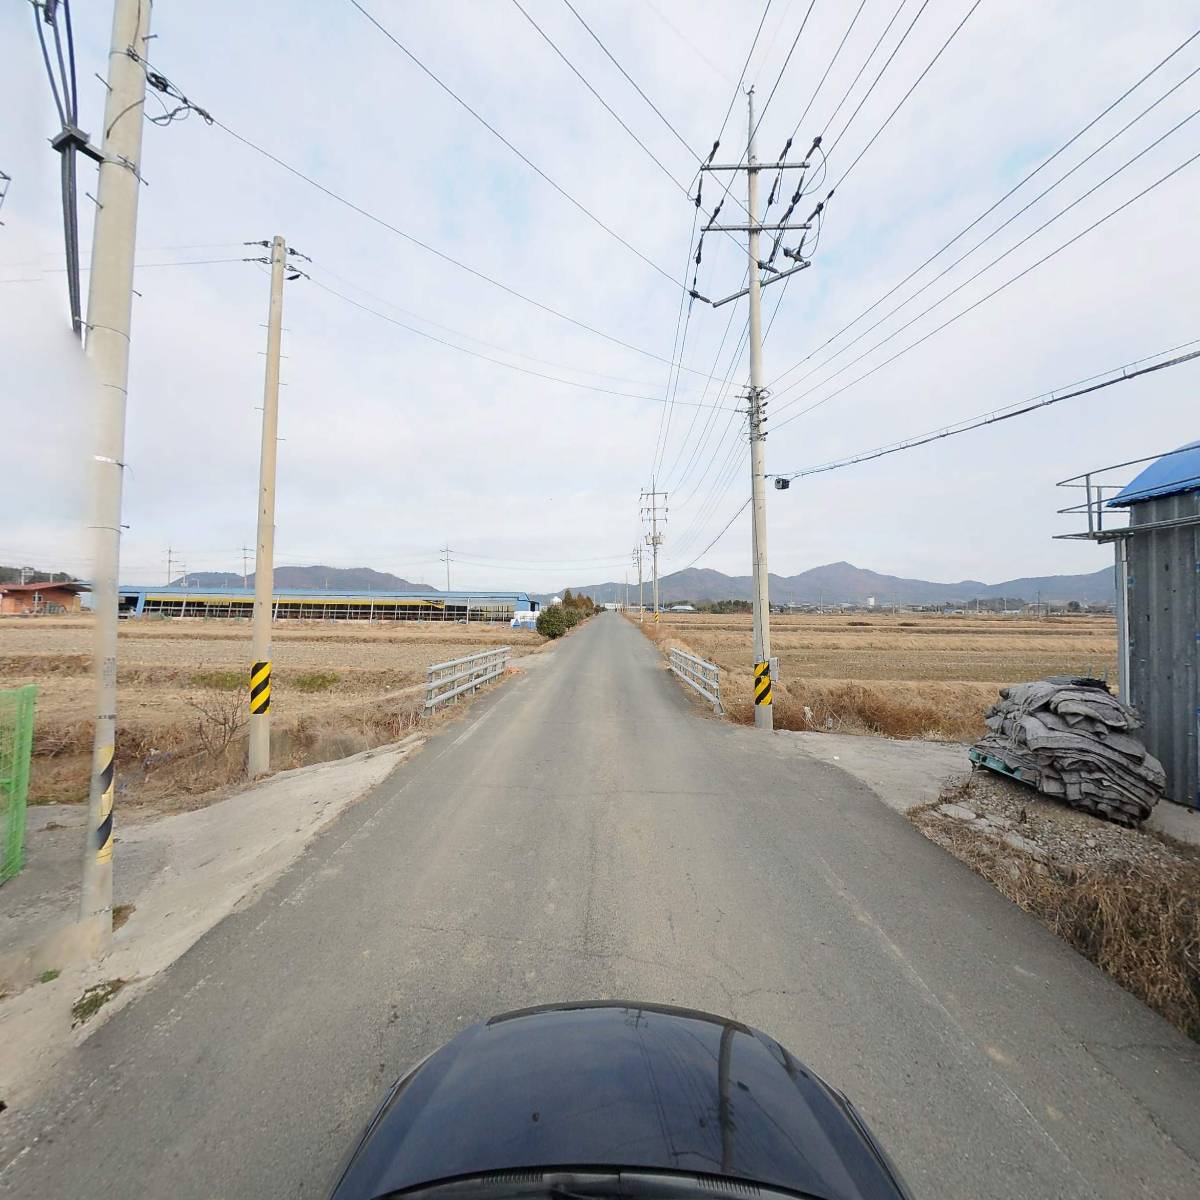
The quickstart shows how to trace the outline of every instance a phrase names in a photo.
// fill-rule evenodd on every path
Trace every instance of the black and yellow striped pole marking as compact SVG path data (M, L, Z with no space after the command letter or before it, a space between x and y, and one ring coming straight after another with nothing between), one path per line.
M94 833L93 840L97 863L111 863L113 851L113 816L115 781L115 747L110 745L99 749L96 759L98 782L98 790L100 798L99 822Z
M763 661L755 663L754 674L754 702L756 706L763 705L772 705L772 691L770 671L770 665L768 661Z
M253 663L250 680L250 715L258 715L267 713L270 707L271 675L271 660Z

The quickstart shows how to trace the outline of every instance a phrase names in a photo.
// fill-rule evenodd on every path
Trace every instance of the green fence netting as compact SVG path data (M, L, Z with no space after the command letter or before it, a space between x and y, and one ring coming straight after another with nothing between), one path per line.
M25 822L36 690L34 684L13 690L0 690L0 884L18 873L23 863Z

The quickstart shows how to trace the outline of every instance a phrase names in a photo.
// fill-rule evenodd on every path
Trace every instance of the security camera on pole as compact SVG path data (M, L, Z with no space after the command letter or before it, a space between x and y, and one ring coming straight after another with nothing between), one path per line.
M753 88L748 89L748 143L744 164L704 164L702 171L746 171L748 224L717 225L713 219L703 230L748 233L749 272L748 287L724 299L712 303L715 308L747 294L749 298L750 385L747 396L751 453L755 726L760 729L773 730L772 692L764 454L766 390L763 379L761 305L760 269L770 271L769 286L807 267L809 262L801 258L799 250L783 252L798 265L782 272L759 260L759 235L764 230L776 232L776 249L787 230L808 230L808 222L791 224L788 219L802 191L798 188L782 221L766 225L755 218L758 208L758 176L761 171L777 172L809 166L807 162L787 163L782 156L779 162L759 164L756 157Z

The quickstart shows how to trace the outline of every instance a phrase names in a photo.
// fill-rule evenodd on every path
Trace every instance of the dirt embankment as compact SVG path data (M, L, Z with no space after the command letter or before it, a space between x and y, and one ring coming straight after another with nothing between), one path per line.
M427 666L507 643L517 659L545 643L535 632L502 626L416 623L393 625L312 622L273 630L272 761L279 770L338 758L402 738L420 718ZM185 808L243 778L250 631L245 621L145 621L122 623L118 680L118 790L123 805L158 804L169 794ZM30 802L77 802L87 797L91 745L91 620L81 618L0 621L0 689L35 683L38 689Z
M814 615L772 617L772 650L780 660L780 676L774 687L775 724L778 729L830 731L940 740L973 740L984 732L983 717L1003 685L1054 674L1115 674L1115 630L1112 617L1072 616L1045 618L909 614L856 616ZM658 625L648 621L641 628L664 648L674 643L722 667L721 695L732 720L752 722L752 629L749 615L664 614Z
M1158 834L1114 825L1042 797L1029 788L979 769L965 782L950 789L937 801L908 814L925 835L951 852L1148 1005L1196 1040L1200 1040L1200 849Z

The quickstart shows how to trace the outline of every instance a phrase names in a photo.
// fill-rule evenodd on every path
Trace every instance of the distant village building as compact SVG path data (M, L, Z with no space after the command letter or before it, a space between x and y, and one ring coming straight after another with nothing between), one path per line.
M693 613L697 611L694 606L687 604L677 604L670 607L668 611L675 612Z
M81 608L80 594L88 589L86 584L74 582L45 582L41 583L0 583L0 616L52 615L79 612Z

